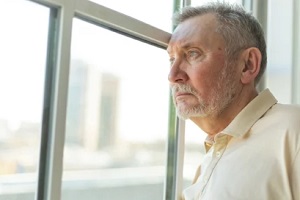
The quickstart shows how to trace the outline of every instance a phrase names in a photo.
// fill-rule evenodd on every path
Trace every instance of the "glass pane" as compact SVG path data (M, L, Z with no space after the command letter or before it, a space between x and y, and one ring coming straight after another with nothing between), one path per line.
M67 113L66 137L64 160L62 200L124 200L141 199L145 200L162 199L164 186L168 116L168 104L169 86L167 81L168 63L166 51L115 33L74 18L72 46L72 60L70 74Z
M0 6L0 22L1 26L0 49L0 91L1 95L0 102L0 199L11 200L33 200L37 186L37 169L39 157L40 138L44 83L46 56L48 27L49 9L34 3L22 0L17 0L13 1L1 1Z
M268 63L266 72L266 76L267 86L273 93L280 103L291 103L291 99L292 67L292 47L293 43L292 39L293 17L293 1L284 1L276 0L269 4L268 11L268 22L267 41L268 59ZM279 15L275 13L281 13ZM283 38L285 39L278 39Z
M90 0L99 4L130 16L151 25L163 30L167 32L172 32L172 22L173 4L173 0L153 0L149 1L133 0L96 0Z
M196 173L197 167L201 164L202 158L203 157L205 153L204 142L205 139L207 134L204 132L196 125L191 121L190 120L186 120L185 125L186 129L185 130L185 152L184 159L183 178L184 182L183 183L183 188L190 186Z

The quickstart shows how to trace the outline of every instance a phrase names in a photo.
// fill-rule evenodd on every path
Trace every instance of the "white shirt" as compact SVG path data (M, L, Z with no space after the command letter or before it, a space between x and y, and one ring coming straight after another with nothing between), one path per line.
M291 105L286 105L278 104L276 100L267 88L262 92L246 106L224 130L216 135L213 143L204 157L201 166L201 172L195 184L187 188L183 193L185 200L300 200L300 107Z

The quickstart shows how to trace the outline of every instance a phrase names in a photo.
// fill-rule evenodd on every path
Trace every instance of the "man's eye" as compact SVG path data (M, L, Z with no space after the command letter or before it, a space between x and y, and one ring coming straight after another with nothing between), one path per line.
M198 51L188 51L187 56L188 60L192 60L195 59L200 55Z

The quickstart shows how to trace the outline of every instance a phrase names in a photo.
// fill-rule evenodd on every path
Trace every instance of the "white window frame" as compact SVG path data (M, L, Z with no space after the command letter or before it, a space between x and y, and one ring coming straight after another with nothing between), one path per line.
M30 0L30 1L44 5L50 8L49 32L48 43L46 78L44 104L44 109L42 127L42 133L40 159L38 177L38 186L36 196L36 200L61 200L61 193L63 166L63 155L64 149L67 100L70 65L70 57L72 30L72 25L74 17L79 18L105 28L144 42L160 48L166 49L170 34L155 27L121 13L87 0Z

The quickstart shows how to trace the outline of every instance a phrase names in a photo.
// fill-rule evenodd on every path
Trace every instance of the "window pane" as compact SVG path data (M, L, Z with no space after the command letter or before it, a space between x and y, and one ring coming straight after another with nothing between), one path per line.
M166 51L87 23L78 19L74 19L72 39L72 60L70 73L67 115L62 200L98 200L141 199L145 200L162 199L164 186L168 117L168 102L169 88L167 80L168 64Z
M0 199L25 200L33 200L37 186L37 169L39 157L40 138L44 83L46 55L49 13L49 9L34 3L22 0L17 0L13 1L1 1L0 6L0 22L1 26L0 49L0 91L1 95L0 102Z
M185 132L185 152L184 159L183 178L184 182L183 183L183 188L190 186L195 175L197 169L201 163L203 157L205 153L204 142L205 139L207 134L204 132L196 125L191 121L186 119L185 124L186 122L185 127L186 127Z
M292 67L292 47L293 43L292 39L293 17L293 1L285 1L275 0L268 6L268 22L267 41L268 59L268 63L266 73L267 88L268 86L280 103L291 103L291 99ZM280 12L280 15L276 14ZM285 39L278 39L283 38Z
M173 4L173 0L153 0L149 1L133 0L96 0L90 0L99 4L130 16L144 22L161 29L167 32L172 32L172 22Z

